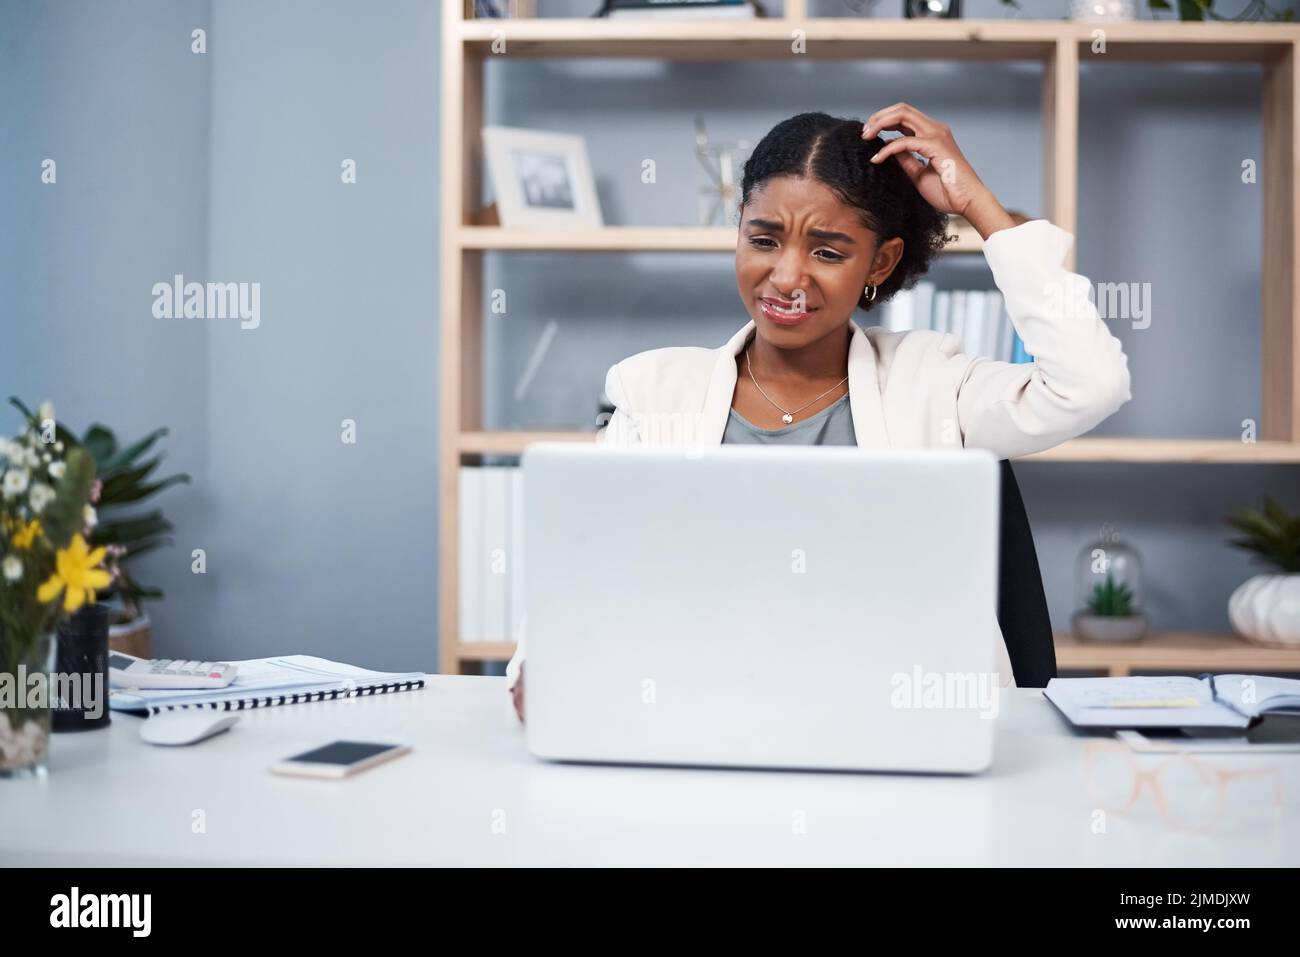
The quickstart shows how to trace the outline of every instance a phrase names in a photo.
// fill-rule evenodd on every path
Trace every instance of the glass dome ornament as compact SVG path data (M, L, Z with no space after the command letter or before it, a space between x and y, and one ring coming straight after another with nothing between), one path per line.
M1079 640L1100 641L1134 641L1146 636L1148 625L1143 603L1141 558L1135 547L1123 540L1116 528L1108 523L1102 527L1100 536L1080 550L1076 570L1077 609L1072 616L1073 633Z

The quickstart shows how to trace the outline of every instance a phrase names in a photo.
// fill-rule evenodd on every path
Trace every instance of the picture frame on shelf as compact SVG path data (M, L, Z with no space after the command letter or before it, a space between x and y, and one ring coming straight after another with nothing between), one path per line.
M496 215L502 227L526 229L600 229L604 224L584 137L548 131L486 125L482 131L485 157L495 196Z

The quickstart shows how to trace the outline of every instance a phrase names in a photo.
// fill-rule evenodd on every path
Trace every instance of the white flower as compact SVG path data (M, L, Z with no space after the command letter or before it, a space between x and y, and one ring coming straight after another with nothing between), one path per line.
M22 563L17 557L12 555L4 558L2 567L4 580L12 583L20 580L23 573Z
M42 483L33 483L29 495L29 502L34 513L40 514L47 504L55 498L54 490L49 486Z
M32 448L23 450L23 455L24 463L28 468L33 469L38 468L41 463L37 452Z
M96 526L98 522L96 510L90 504L84 505L83 514L84 523L87 529L92 529Z
M50 476L56 480L60 480L63 476L66 470L66 463L62 461L56 461L49 464L48 469Z
M15 442L5 437L0 437L0 458L4 458L10 460L21 454L21 447Z
M60 441L56 441L54 444L54 449L56 453L62 453L64 450L64 444Z
M12 468L3 475L3 493L6 498L12 498L22 494L28 488L29 475L25 468Z

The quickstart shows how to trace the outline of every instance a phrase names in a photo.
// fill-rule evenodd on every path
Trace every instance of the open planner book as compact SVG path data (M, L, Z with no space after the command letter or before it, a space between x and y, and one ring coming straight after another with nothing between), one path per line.
M1244 728L1265 713L1300 712L1300 680L1253 675L1227 674L1203 678L1177 676L1050 679L1044 694L1075 727L1150 728L1155 727Z

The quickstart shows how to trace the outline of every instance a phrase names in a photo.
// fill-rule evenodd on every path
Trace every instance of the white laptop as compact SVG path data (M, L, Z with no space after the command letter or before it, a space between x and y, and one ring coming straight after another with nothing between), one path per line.
M993 454L982 450L869 451L850 447L717 446L704 449L631 448L572 443L537 443L524 450L524 584L527 619L527 747L539 758L574 761L805 769L977 772L989 767L997 709L996 600L999 470Z

